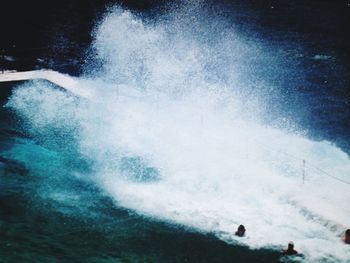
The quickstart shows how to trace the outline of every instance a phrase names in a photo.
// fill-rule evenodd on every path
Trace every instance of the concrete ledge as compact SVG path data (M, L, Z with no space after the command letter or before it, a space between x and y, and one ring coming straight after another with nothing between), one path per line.
M33 71L25 71L21 72L11 71L5 71L4 73L0 73L0 82L20 81L27 80L43 79L51 82L58 86L59 86L68 91L80 97L86 98L90 98L90 94L83 90L77 78L51 70L35 70Z

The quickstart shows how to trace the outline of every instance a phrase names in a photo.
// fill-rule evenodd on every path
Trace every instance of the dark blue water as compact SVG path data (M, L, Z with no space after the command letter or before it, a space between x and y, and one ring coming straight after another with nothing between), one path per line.
M0 191L0 262L152 262L278 262L279 253L265 249L252 251L245 247L229 245L210 234L202 234L183 226L171 225L138 215L131 211L120 207L108 196L93 184L73 176L76 172L88 173L88 165L72 157L71 153L63 152L58 144L43 142L28 134L22 119L9 110L3 107L13 88L22 84L18 82L1 83L2 103L1 120Z
M117 203L88 180L81 180L77 174L89 174L89 162L75 157L74 147L67 149L64 144L75 144L74 138L65 137L57 131L56 141L48 141L32 134L25 120L9 109L1 107L0 114L0 262L200 262L278 262L280 253L270 250L250 250L246 247L228 244L209 234L203 234L181 226L162 223L153 218L143 217L130 210L119 207ZM244 3L235 1L207 4L216 15L224 17L227 24L236 28L250 41L258 40L279 56L278 66L264 62L266 67L246 68L251 71L252 78L262 79L281 88L278 93L270 93L268 97L269 109L264 122L277 127L283 118L290 120L297 128L306 132L309 137L315 140L328 140L340 147L346 152L350 153L350 96L349 29L345 27L349 21L349 8L344 1L312 1L306 4L299 1L285 3L281 1L248 1ZM52 7L39 8L42 3L26 4L28 11L21 10L20 23L6 28L7 37L3 45L6 55L14 57L14 61L2 61L2 66L11 69L28 69L48 67L75 75L82 74L91 64L93 53L89 48L91 41L90 33L96 21L102 16L106 3L85 1L81 10L76 3L58 3ZM132 1L124 5L149 19L157 19L171 7L154 2L137 3ZM6 103L17 83L1 83L1 106ZM18 33L28 29L33 30L30 35ZM8 10L17 10L14 3ZM32 22L22 27L28 20ZM40 15L33 18L31 14Z
M301 127L306 129L318 139L327 139L346 149L349 149L349 128L347 120L350 113L349 98L350 94L349 29L349 7L346 1L310 1L306 3L300 0L288 2L282 1L224 1L206 2L199 5L207 9L206 14L225 21L226 27L231 27L247 38L247 41L258 42L266 46L280 58L280 62L273 61L267 66L268 62L263 60L264 66L252 68L251 77L261 78L265 81L277 86L282 91L277 95L269 94L271 110L280 113ZM150 20L157 20L174 9L174 5L163 1L98 1L64 1L48 3L41 1L26 3L13 1L3 6L6 11L2 17L3 32L2 51L8 58L1 62L3 68L21 70L37 68L50 68L76 75L82 74L94 58L90 45L92 40L91 33L97 22L101 20L108 6L119 4ZM202 18L202 23L210 25L213 18L208 18L206 22ZM303 103L303 110L297 106ZM277 66L278 70L270 69ZM12 16L16 12L19 16ZM21 5L21 9L16 8Z

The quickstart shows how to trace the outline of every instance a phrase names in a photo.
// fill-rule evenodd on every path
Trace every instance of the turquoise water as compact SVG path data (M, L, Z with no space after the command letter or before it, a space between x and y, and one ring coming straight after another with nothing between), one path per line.
M91 33L92 44L87 52L87 61L77 82L91 96L89 101L77 97L45 81L31 81L20 84L11 95L12 83L1 84L2 99L1 122L0 190L1 195L0 218L1 222L0 259L6 262L119 262L274 262L279 260L279 251L292 239L297 250L303 253L307 262L347 262L350 257L349 247L342 245L340 238L350 219L350 211L346 201L350 199L348 172L350 168L348 131L347 76L343 71L344 61L334 53L318 47L320 37L292 33L288 27L283 32L254 28L248 31L222 16L224 9L208 8L195 1L184 7L175 5L151 17L116 6L108 9ZM245 238L235 238L234 231L242 222L248 230ZM69 47L55 38L53 45L65 49ZM247 21L255 17L254 13L247 13ZM258 36L266 33L274 38Z
M51 142L51 146L27 134L23 120L8 109L1 107L1 113L0 206L0 262L274 262L278 261L279 253L269 250L250 250L246 247L223 242L212 235L203 233L175 224L164 223L154 218L141 216L130 210L120 207L117 201L113 200L88 180L83 180L77 174L84 175L89 173L89 164L77 159L72 152L61 150L61 146ZM0 86L2 94L2 105L6 102L13 86L19 84L7 83Z

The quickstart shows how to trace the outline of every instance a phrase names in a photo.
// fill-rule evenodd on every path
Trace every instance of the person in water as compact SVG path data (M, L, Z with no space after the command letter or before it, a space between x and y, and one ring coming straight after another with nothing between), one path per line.
M240 225L235 233L236 236L243 237L245 234L246 229L245 229L244 225Z
M349 244L350 246L350 229L347 229L345 232L344 237L343 235L342 239L345 244Z
M288 244L288 248L285 250L283 250L283 255L287 255L288 256L292 255L296 255L299 253L295 250L294 249L294 244L291 240Z

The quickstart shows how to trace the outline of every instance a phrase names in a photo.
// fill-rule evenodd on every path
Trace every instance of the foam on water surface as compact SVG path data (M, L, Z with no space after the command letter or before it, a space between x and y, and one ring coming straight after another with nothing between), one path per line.
M348 155L328 141L313 141L283 122L278 128L263 124L263 117L269 105L265 96L278 94L274 87L255 76L251 76L251 70L265 64L272 75L279 68L267 64L279 60L258 44L247 42L229 30L220 32L219 28L205 26L196 28L200 21L194 20L191 27L189 17L176 12L158 23L146 23L129 12L117 8L111 10L95 30L94 48L102 68L75 81L90 95L89 100L79 100L43 82L34 82L16 89L7 105L13 109L29 123L28 128L34 135L45 135L52 140L57 134L57 129L69 132L76 142L76 151L91 164L92 180L112 197L118 205L126 207L153 218L187 226L203 232L210 232L229 243L240 243L254 249L264 247L279 249L292 240L308 261L347 261L350 257L350 247L341 244L340 235L350 222L350 209L346 201L350 199L349 185L320 172L317 167L344 181L349 180L350 162ZM247 235L243 238L235 238L234 233L239 223L246 225ZM209 32L212 37L219 37L214 41L206 38ZM302 178L303 171L306 177L304 184ZM307 163L303 169L303 159Z

